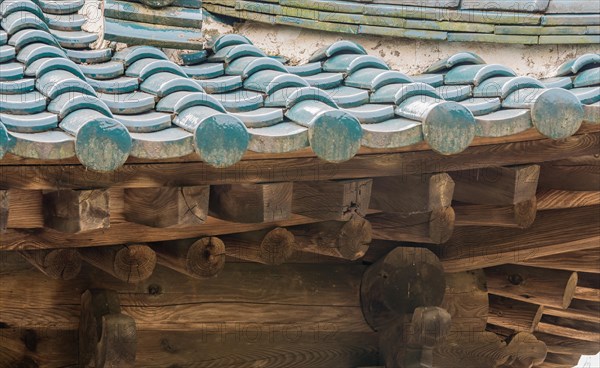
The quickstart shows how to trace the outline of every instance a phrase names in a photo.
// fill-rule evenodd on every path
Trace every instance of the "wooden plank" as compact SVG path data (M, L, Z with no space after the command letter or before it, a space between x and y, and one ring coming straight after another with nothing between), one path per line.
M367 217L373 226L373 238L383 240L403 241L419 243L443 244L450 239L454 229L455 214L452 207L446 207L427 212L419 213L415 213L408 215L400 213L389 213L375 214Z
M600 301L591 302L589 301L584 301L587 302L596 304L596 309L591 311L584 309L578 308L578 299L574 299L569 308L565 309L553 308L544 308L544 314L557 317L561 317L595 323L600 323L600 308L598 308L600 305Z
M595 322L591 322L547 315L544 315L537 327L537 331L549 334L562 336L573 339L595 342L600 341L600 323Z
M127 245L111 247L97 247L82 249L80 252L83 259L90 264L123 281L134 283L144 280L151 276L156 264L156 255L154 251L146 245L140 244Z
M364 216L369 208L369 204L371 195L372 179L359 179L355 180L329 181L322 181L300 182L294 184L294 190L292 202L292 213L323 220L329 220L348 221L354 213Z
M494 333L485 331L474 331L469 333L451 333L449 337L442 343L437 345L433 353L433 357L434 367L447 368L461 367L467 368L496 367L504 363L508 360L508 356L503 353L506 348L506 344L502 341Z
M561 162L549 162L542 164L541 169L539 183L540 188L549 189L555 189L571 191L598 191L600 187L600 172L599 157L593 157L581 161Z
M577 273L568 271L556 270L514 265L503 265L485 269L488 289L490 293L526 302L564 309L568 307L573 297L577 283Z
M431 248L440 258L447 272L456 272L475 269L508 263L516 263L535 258L585 249L597 248L600 238L600 209L597 205L576 209L554 210L539 212L533 225L525 231L517 229L481 227L460 227L455 229L453 235L444 247ZM558 222L562 226L555 226Z
M198 239L176 241L158 245L153 248L156 253L156 260L159 264L170 268L185 275L196 278L207 278L215 276L222 270L225 264L225 245L219 238L213 237L206 237Z
M537 206L538 210L558 209L600 205L600 191L573 191L553 189L544 189L537 192Z
M492 294L489 295L490 311L487 321L490 324L510 329L516 331L533 332L540 320L543 312L546 308L536 304L528 303L521 301Z
M580 355L570 354L560 354L551 352L547 354L545 362L546 363L558 365L567 365L571 367L577 365L580 359Z
M123 201L123 212L125 219L131 222L153 227L186 226L205 223L208 213L209 186L204 185L202 186L172 187L148 188L129 188L124 190Z
M454 188L454 182L448 174L444 173L438 174L408 175L389 177L382 177L373 179L370 208L386 212L402 213L407 214L426 212L451 206Z
M528 228L533 224L537 211L536 200L534 196L532 199L520 202L516 204L501 206L493 205L463 204L455 203L453 207L455 214L455 226L486 226L516 228Z
M246 223L254 223L280 221L289 219L291 215L293 183L289 182L281 183L253 184L235 184L211 186L210 203L210 214L224 220Z
M564 270L568 270L580 272L594 273L599 274L600 272L600 248L592 248L582 250L564 253L542 257L529 259L518 263L524 265L546 268Z
M109 193L107 189L83 190L76 190L64 189L43 194L42 202L43 206L44 225L61 232L75 233L108 228L110 224Z
M591 301L600 301L600 275L596 273L586 273L582 272L579 275L577 286L575 289L574 297L578 299L586 300Z
M541 341L545 342L549 352L567 354L596 355L600 350L600 341L589 341L589 342L556 335L548 334L540 332L535 332L534 335Z
M104 174L87 171L81 165L46 165L42 166L26 165L15 166L9 165L0 165L0 186L12 188L33 189L47 189L89 187L106 187L116 185L120 187L153 187L165 185L174 186L239 183L247 183L341 179L403 175L454 171L496 166L516 165L560 160L565 158L595 154L600 148L600 133L592 130L588 133L575 135L562 140L540 139L517 142L507 139L504 144L492 139L493 144L473 146L456 155L445 156L429 151L390 153L376 153L358 156L346 162L335 164L326 163L314 157L305 157L281 159L268 159L260 160L260 166L254 160L243 160L231 167L218 169L197 161L189 162L126 164L118 170L109 174Z
M70 249L67 248L63 249L28 251L23 251L19 252L22 256L41 272L45 275L51 278L56 279L68 280L77 277L81 269L82 258L79 252L75 249Z
M42 207L42 191L34 190L29 190L11 189L5 192L5 200L6 216L4 219L7 228L40 228L44 227L44 221Z

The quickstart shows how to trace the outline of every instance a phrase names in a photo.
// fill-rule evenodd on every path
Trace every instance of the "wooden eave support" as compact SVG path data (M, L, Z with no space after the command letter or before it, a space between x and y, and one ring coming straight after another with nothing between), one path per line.
M451 331L454 334L465 334L474 331L484 331L489 313L489 307L488 294L485 275L482 269L462 272L445 274L446 282L446 288L441 307L450 312L452 318Z
M81 298L81 313L79 331L79 367L86 368L106 368L119 367L125 368L134 367L136 356L137 342L135 321L130 317L121 313L118 295L115 290L93 289L85 291Z
M600 190L600 157L597 152L592 155L586 155L582 156L576 155L558 161L548 162L542 164L539 182L540 188L547 189L556 189L570 191L596 191Z
M282 264L291 257L294 252L295 244L295 236L287 229L279 227L271 230L265 230L246 233L228 235L220 238L225 242L227 255L235 258L264 264L275 265Z
M82 258L78 250L66 248L64 249L44 250L22 251L19 252L26 260L46 276L55 279L69 280L75 278L81 270Z
M574 297L578 299L586 300L591 301L600 301L600 275L596 273L585 273L581 272L579 276L576 288L575 287Z
M210 197L210 211L211 215L225 220L246 223L253 223L272 222L289 219L291 215L292 203L292 192L294 190L294 184L290 182L282 182L280 183L215 185L211 186Z
M544 362L546 364L562 365L565 366L572 367L578 364L581 356L578 354L568 354L548 353Z
M201 185L199 186L169 187L147 188L128 188L124 189L123 198L123 214L126 220L131 222L153 227L162 228L176 226L189 226L203 224L206 220L208 214L209 192L209 185Z
M80 251L82 258L88 263L123 281L131 283L136 283L144 280L151 276L154 270L156 263L156 254L149 246L142 244L131 244L129 245L102 247L81 248Z
M523 265L562 270L569 270L579 272L583 272L599 274L600 272L600 247L585 249L571 252L563 253L525 260L518 263Z
M596 322L591 322L547 315L544 315L537 327L537 331L549 334L556 335L579 340L599 342L600 333L600 323Z
M383 240L402 241L420 243L443 244L450 239L454 230L455 214L452 207L445 207L428 212L412 214L411 215L391 213L374 214L367 217L372 224L373 228L373 238Z
M450 174L455 183L454 200L461 202L454 204L457 226L489 226L527 228L532 224L536 216L536 192L540 168L537 164L512 167L495 167L473 170L451 172Z
M598 341L586 341L570 338L563 336L540 332L539 331L534 333L537 338L545 343L549 352L563 354L595 355L600 351L600 347Z
M596 191L573 191L554 189L540 189L537 194L537 210L545 210L569 208L574 208L600 205L600 187Z
M513 330L514 331L533 332L542 317L542 315L547 308L536 304L529 303L492 294L490 294L489 299L490 307L487 322L490 324Z
M225 245L218 237L205 237L196 240L192 239L169 242L155 246L156 258L159 264L165 266L183 274L195 278L207 278L215 276L223 269L225 262Z
M78 190L64 189L43 194L43 207L44 225L55 230L68 233L75 233L99 229L104 229L110 227L109 193L107 189L83 190Z
M530 259L588 249L597 248L600 241L600 234L598 230L600 223L600 206L590 206L574 210L569 209L545 211L538 213L537 218L533 225L525 231L517 229L481 227L460 227L455 230L450 240L442 247L432 248L442 261L446 272L456 272L481 268L510 263L519 263Z
M9 200L8 191L6 190L0 190L0 232L4 232L7 228L8 224L9 206Z

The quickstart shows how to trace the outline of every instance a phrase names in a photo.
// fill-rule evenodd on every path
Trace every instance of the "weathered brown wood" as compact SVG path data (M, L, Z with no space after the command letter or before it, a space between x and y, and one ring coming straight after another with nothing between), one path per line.
M600 350L600 341L586 341L568 338L563 336L554 335L540 332L535 332L534 335L541 341L545 342L549 353L550 352L564 354L596 355Z
M409 215L394 213L385 213L368 216L369 221L371 221L373 228L373 239L439 244L445 243L451 236L454 230L455 213L452 207L446 207L428 212Z
M327 181L329 180L320 181L298 182L294 183L294 187L292 203L292 213L323 220L330 220L347 221L356 213L362 216L365 216L369 207L372 184L372 179L357 179L353 180Z
M565 309L553 308L544 308L544 314L547 315L566 318L585 321L595 323L600 323L600 308L597 307L600 306L600 301L596 301L592 302L588 301L582 301L574 298L569 308ZM589 310L582 308L578 302L587 302L596 304L595 310Z
M6 217L4 219L7 228L44 228L44 223L42 197L42 190L37 190L8 189L10 190L5 191L5 203L7 210Z
M600 323L595 322L591 322L547 315L544 315L537 327L537 331L549 334L561 336L574 339L597 342L600 341Z
M210 213L214 216L226 220L245 223L255 223L279 221L289 219L291 215L292 203L292 192L294 189L294 184L290 182L284 182L280 183L252 184L235 184L211 186L210 203Z
M226 245L226 251L227 255L240 259L266 264L277 265L282 264L292 256L295 246L295 237L291 232L284 228L277 228L267 231L268 230L226 236L221 238Z
M8 191L6 190L0 190L0 232L4 232L7 228L8 224L9 208L9 198Z
M440 306L448 311L452 317L451 330L454 332L470 333L472 331L484 331L489 309L488 295L485 276L483 270L470 271L455 273L445 273L446 287L444 298Z
M529 259L518 264L538 267L565 270L570 270L578 272L596 273L596 274L600 273L600 248L593 248L565 253Z
M98 229L104 229L110 227L109 193L106 189L86 190L74 190L64 189L43 194L43 208L44 222L45 226L61 232L74 233Z
M545 363L550 364L563 365L567 365L571 367L577 365L580 359L580 355L563 354L553 353L548 353L546 357Z
M507 361L498 368L529 368L533 366L537 366L545 360L547 353L547 348L544 342L538 340L533 334L526 332L520 332L510 337L508 344L505 351L509 357Z
M46 250L30 251L20 251L19 253L28 261L41 272L47 276L54 279L70 280L76 277L80 273L82 260L80 253L75 249L70 249L67 248L63 249Z
M589 206L600 205L600 189L593 191L572 191L553 189L540 189L537 194L537 206L538 210L560 209L567 208L573 208Z
M537 214L536 200L534 196L532 199L509 205L502 206L492 205L464 204L455 203L453 207L455 214L455 226L485 226L517 228L529 228L533 223Z
M367 268L362 278L361 291L361 305L365 319L374 330L379 331L389 325L397 318L413 312L417 307L430 306L439 306L443 300L445 289L445 278L441 264L435 255L426 249L419 248L397 247L383 258Z
M524 231L517 229L481 227L459 227L455 229L451 238L443 247L432 248L442 261L446 272L456 272L481 268L508 263L518 263L529 259L586 249L597 248L600 241L600 206L590 206L577 209L571 209L544 211L537 214L536 220L530 228Z
M335 164L326 163L315 157L307 157L278 159L268 158L260 160L260 165L254 160L243 160L229 168L214 168L200 161L188 162L127 164L115 172L103 174L89 171L79 164L67 165L54 165L46 160L44 166L30 165L2 165L0 160L0 187L28 189L82 188L89 187L109 187L117 184L121 187L142 187L202 185L215 185L236 183L325 180L405 175L466 170L495 166L515 165L559 160L572 157L597 154L600 144L600 128L594 126L594 130L589 130L565 139L557 140L536 138L528 141L515 141L515 137L505 140L492 139L484 145L472 146L459 154L443 156L431 151L391 153L377 153L357 156L346 162Z
M577 273L573 272L515 265L503 265L485 269L488 289L490 293L501 296L531 303L560 308L567 308L571 302L577 283Z
M154 227L187 226L205 223L208 212L209 186L203 185L201 186L171 187L147 188L130 188L124 190L123 201L124 201L123 210L124 218L128 221Z
M546 308L542 306L500 296L490 293L489 298L490 307L487 322L490 324L510 329L514 331L533 332L542 317L543 312Z
M135 361L137 340L136 339L136 323L131 317L121 314L118 294L113 290L105 290L93 289L85 292L81 298L81 319L79 327L79 367L107 368L112 367L134 367Z
M146 279L151 276L156 264L156 254L151 248L146 245L140 244L132 244L128 245L107 247L94 247L79 250L83 260L113 276L120 280L132 283L136 283Z
M218 237L205 237L197 240L193 239L183 240L170 242L158 245L153 248L156 253L156 259L159 264L170 268L185 275L196 278L207 278L215 276L222 270L225 264L225 245Z
M355 213L346 221L328 221L288 228L288 229L294 236L295 249L299 251L308 252L350 260L355 260L361 258L367 251L372 238L372 230L370 222L357 214Z
M407 175L391 177L380 177L373 180L370 208L386 212L409 214L426 212L451 206L454 188L454 182L448 174L444 173L439 174Z
M600 302L600 275L596 273L587 273L581 272L579 276L576 288L575 287L574 297L578 299Z
M473 331L468 333L462 332L451 333L443 343L436 345L433 354L433 367L448 368L454 368L458 367L467 368L497 367L506 362L509 357L506 353L506 345L495 333L484 331Z
M467 203L487 205L513 205L527 201L535 197L540 169L539 165L523 165L525 166L505 167L491 167L482 169L451 172L449 173L455 183L454 196L454 200Z
M451 319L450 314L441 307L419 307L411 314L405 316L384 329L379 334L380 361L386 367L431 367L433 363L433 350L435 346L443 341L450 331Z
M555 189L571 191L598 191L600 187L600 157L598 157L597 152L581 159L576 156L586 156L582 155L574 156L568 160L563 160L556 162L549 162L542 164L539 182L540 188L549 189Z

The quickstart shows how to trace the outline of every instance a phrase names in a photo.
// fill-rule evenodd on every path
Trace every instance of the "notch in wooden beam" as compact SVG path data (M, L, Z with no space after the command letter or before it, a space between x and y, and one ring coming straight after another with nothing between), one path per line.
M544 311L544 307L540 305L525 302L492 294L489 294L489 302L490 306L487 321L490 324L514 330L514 331L533 332L541 319Z
M107 189L85 190L72 190L68 189L44 193L43 196L43 213L45 226L62 232L75 233L92 230L108 228L110 224L109 194Z
M282 264L292 256L295 246L295 237L290 231L284 228L275 228L275 229L228 235L222 238L226 246L227 255L240 259L264 264L275 265Z
M293 183L289 182L283 182L281 183L249 184L235 184L211 186L210 197L210 212L213 216L230 221L246 223L253 223L272 222L289 219L291 215Z
M373 238L381 240L402 241L408 242L438 244L442 244L448 241L453 234L455 221L455 213L453 207L444 207L428 212L408 214L396 213L385 213L369 215L368 218L373 227Z
M487 284L489 292L493 294L526 302L564 309L568 307L572 300L578 280L576 272L540 268L508 264L484 269L487 279Z
M0 232L4 232L7 228L8 223L9 207L9 200L8 191L6 190L0 190Z
M22 251L18 252L30 263L45 275L53 279L67 280L74 279L79 273L81 269L82 259L78 250L74 249L55 249L51 250L42 250Z
M176 226L186 226L202 224L206 221L208 211L209 195L209 185L202 185L200 186L172 187L148 188L130 188L124 190L124 217L129 221L157 228Z
M364 216L369 208L371 193L372 179L357 179L353 180L327 181L298 182L294 183L292 206L293 213L321 220L327 220L348 221L354 213Z
M169 242L158 245L155 249L158 263L188 276L195 278L207 278L215 276L223 269L225 262L225 245L218 237L205 237L196 240L191 239Z
M118 367L127 368L134 367L135 363L137 344L136 322L132 318L121 313L120 305L117 292L113 290L92 289L85 291L81 298L81 313L79 329L79 366L83 368L105 368Z
M100 269L120 280L132 283L136 283L144 280L151 276L154 270L156 263L156 254L151 248L146 245L140 244L132 244L128 245L104 247L81 248L80 252L83 259L95 267Z
M372 230L370 222L357 214L355 213L350 216L348 221L328 221L287 228L294 236L295 249L299 251L314 253L349 260L355 260L364 256L368 249L372 238Z

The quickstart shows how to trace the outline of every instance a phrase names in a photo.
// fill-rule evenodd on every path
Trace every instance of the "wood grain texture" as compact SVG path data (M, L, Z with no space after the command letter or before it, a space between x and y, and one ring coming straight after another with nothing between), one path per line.
M538 191L537 196L537 206L538 210L570 208L599 205L600 203L600 188L595 191L573 191L554 189L543 189Z
M121 187L155 187L159 185L181 186L192 185L298 181L390 176L443 172L498 166L514 165L561 160L565 158L596 154L600 146L600 133L595 130L560 140L540 139L532 140L515 142L511 139L503 140L490 140L490 144L473 146L456 155L445 156L429 151L390 153L376 153L357 156L346 162L335 164L326 163L314 157L305 157L280 159L266 158L258 163L253 160L243 160L231 167L218 169L197 161L188 162L127 164L109 175L88 171L79 165L47 165L43 166L25 165L18 166L0 165L0 186L12 188L31 189L44 189L94 187L107 187L117 184Z
M75 249L70 249L66 248L64 249L29 251L22 251L18 253L22 256L41 272L50 278L68 280L75 278L80 273L82 260L80 253Z
M170 268L185 275L196 278L207 278L215 276L222 270L225 264L225 245L218 237L205 237L195 240L181 240L155 246L153 249L156 253L156 259L159 264Z
M534 335L541 341L545 342L549 353L550 352L564 354L596 355L600 350L600 341L584 341L576 339L573 339L562 336L539 332L535 332Z
M387 213L375 214L367 217L373 226L373 238L382 240L403 241L421 243L443 244L449 240L454 230L455 220L455 213L452 207L445 207L428 212L420 213L415 213L408 215L400 213Z
M577 283L577 273L568 271L546 269L533 267L514 265L503 265L485 269L488 289L490 293L526 302L564 309L568 307L573 297Z
M600 248L591 248L582 250L564 253L542 257L529 259L525 261L519 262L519 264L538 267L563 270L568 270L580 272L594 273L596 274L600 273Z
M540 188L549 189L554 189L572 191L598 191L600 187L600 167L589 159L582 162L573 161L567 162L549 162L542 165L539 182ZM586 155L577 155L581 157Z
M329 220L348 221L356 213L362 216L366 215L370 202L372 183L372 179L358 179L356 180L300 182L294 184L294 190L292 202L292 209L293 213L323 220Z
M29 190L11 189L4 192L5 217L4 220L7 228L40 228L44 227L43 209L42 200L42 191L34 190Z
M9 200L8 191L6 190L0 190L0 232L4 232L6 229L8 225L9 207Z
M498 368L529 368L533 366L537 366L546 360L547 353L547 348L544 342L538 340L533 334L526 332L520 332L510 337L508 344L506 348L506 353L509 357L505 363Z
M85 261L122 281L133 283L139 282L146 279L151 276L156 264L156 254L151 248L146 245L140 244L133 244L111 247L98 247L88 248L80 250L81 256Z
M292 203L292 193L294 186L292 182L282 183L252 184L235 184L211 186L210 203L210 214L224 220L246 223L255 223L279 221L289 219L291 215Z
M537 331L549 334L567 337L568 338L593 342L596 342L600 341L600 323L573 319L569 318L544 315L537 327Z
M490 324L510 329L514 331L533 332L542 317L542 313L547 309L539 305L525 302L492 294L489 297L490 310L487 322Z
M187 226L201 224L205 222L208 214L209 186L189 186L183 187L137 188L124 189L123 202L123 214L125 219L131 222L153 227Z
M531 199L514 204L502 206L492 205L464 204L455 203L453 207L455 214L455 226L484 226L503 227L524 229L532 225L536 217L537 209L535 196Z
M222 238L226 245L226 251L227 255L240 259L259 263L275 265L282 264L291 257L294 252L295 244L295 236L287 229L278 227L269 231L265 230L226 236Z
M468 368L497 367L507 361L509 357L505 354L506 344L497 337L495 333L484 331L475 331L468 333L451 333L443 343L437 345L433 353L433 366L443 368L452 368L461 367Z
M452 316L451 331L455 332L467 333L473 331L483 331L486 325L486 321L490 312L489 309L488 294L485 277L483 270L475 270L456 273L446 273L446 290L441 306Z
M516 263L536 258L580 250L597 248L600 238L600 208L596 206L574 209L555 210L539 212L532 226L526 230L502 228L478 227L457 227L452 236L445 246L431 249L440 257L446 272L456 272L510 263Z
M596 273L590 273L580 272L578 278L577 287L575 288L574 297L580 299L591 301L600 301L600 275Z
M42 202L43 208L44 225L49 228L62 232L71 233L75 233L108 228L110 225L109 192L105 189L87 190L72 190L66 189L43 194Z

